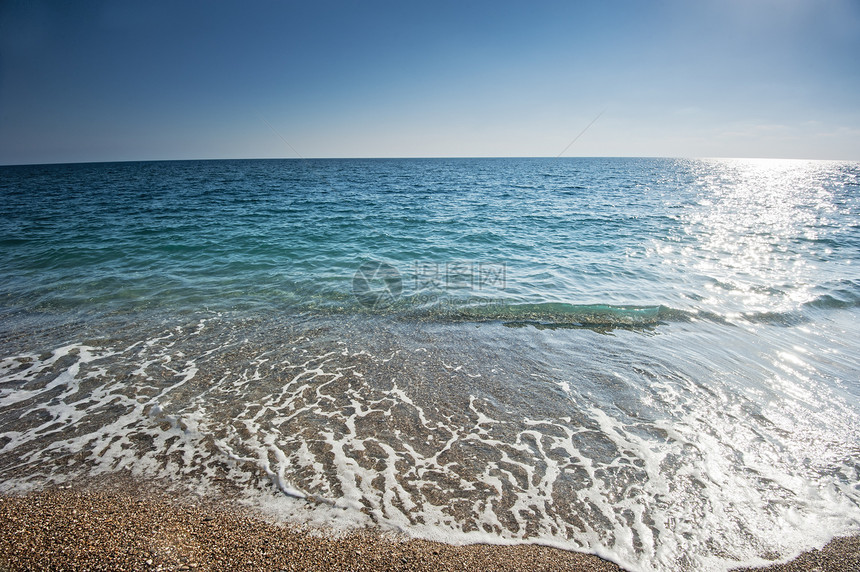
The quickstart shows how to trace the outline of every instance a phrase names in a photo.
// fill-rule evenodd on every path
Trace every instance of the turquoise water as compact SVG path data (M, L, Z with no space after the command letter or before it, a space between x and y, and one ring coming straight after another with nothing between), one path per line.
M860 533L860 166L854 163L756 160L586 159L420 159L213 161L0 167L0 471L3 490L18 490L118 471L163 479L202 494L231 494L286 520L387 528L451 542L538 542L597 553L634 570L716 569L783 559L841 534Z
M738 313L791 320L804 306L855 305L858 300L856 262L857 245L857 165L834 163L620 159L567 160L463 159L445 160L211 161L4 168L3 175L3 292L8 310L60 311L85 307L122 311L161 307L173 310L228 309L290 311L308 308L355 311L363 304L353 295L354 277L362 263L384 262L399 274L402 291L379 311L408 312L419 306L444 312L458 307L501 303L506 316L522 304L531 317L542 317L541 303L551 320L583 306L632 306L727 316Z

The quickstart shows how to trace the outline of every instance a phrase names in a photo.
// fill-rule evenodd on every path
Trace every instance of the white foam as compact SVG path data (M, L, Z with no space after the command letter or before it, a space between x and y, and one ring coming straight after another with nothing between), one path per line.
M856 445L821 440L821 426L801 421L803 410L783 406L762 410L775 430L736 421L737 405L718 386L703 393L688 379L653 380L641 401L665 416L646 425L613 407L583 406L568 381L558 381L576 415L554 418L511 415L470 389L462 411L442 410L405 375L406 368L380 368L418 353L427 367L436 366L453 380L490 374L420 348L411 353L355 351L347 344L314 354L300 337L285 343L279 354L270 348L219 369L220 347L180 349L177 329L118 349L71 344L55 349L46 359L30 354L0 360L0 405L42 415L42 420L5 432L2 455L20 457L8 470L31 468L30 477L11 478L2 483L3 490L22 490L49 482L64 482L81 473L99 474L124 469L142 477L167 477L209 495L223 478L240 485L241 500L293 522L340 527L376 525L413 536L460 544L533 542L595 553L633 570L724 569L741 564L765 563L761 554L774 553L787 558L800 549L819 546L836 534L860 530L859 464L843 463ZM832 397L801 386L811 379L794 360L788 370L773 364L772 390L790 403L814 404ZM809 446L819 446L813 457L838 467L831 478L790 465ZM55 468L80 451L85 460L63 472ZM100 415L105 420L77 433L69 429ZM857 420L833 420L834 436ZM205 332L206 320L199 322L191 335ZM718 541L723 554L716 555L710 543Z

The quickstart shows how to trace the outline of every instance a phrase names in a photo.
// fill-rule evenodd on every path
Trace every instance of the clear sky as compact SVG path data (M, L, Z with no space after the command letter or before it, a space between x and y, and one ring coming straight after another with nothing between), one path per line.
M599 113L604 112L564 154L570 156L780 157L860 160L860 0L721 0L509 2L428 1L198 2L170 0L53 2L3 0L0 4L0 164L200 158L480 156L557 156Z

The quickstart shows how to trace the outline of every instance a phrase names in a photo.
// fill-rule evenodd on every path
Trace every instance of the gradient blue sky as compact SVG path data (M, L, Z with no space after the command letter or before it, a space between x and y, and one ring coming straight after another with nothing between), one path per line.
M157 1L49 2L4 0L0 5L0 164L161 159L283 157L303 157L556 156L602 111L606 111L564 154L570 156L780 157L860 160L860 3L856 0L716 0L568 2L374 2L205 2Z

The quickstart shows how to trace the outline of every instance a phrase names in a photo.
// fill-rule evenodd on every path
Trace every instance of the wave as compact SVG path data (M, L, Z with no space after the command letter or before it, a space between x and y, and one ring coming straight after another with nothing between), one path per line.
M648 331L667 324L698 321L702 320L725 324L732 323L725 317L712 312L680 309L661 305L580 304L557 302L512 303L501 301L487 301L480 303L458 304L454 301L438 301L431 305L407 307L406 303L388 309L387 314L426 321L487 323L498 322L510 327L534 327L538 329L588 329L604 333L617 329Z
M707 322L722 325L733 326L742 323L789 327L805 323L813 319L806 310L810 308L821 309L846 309L860 306L860 298L848 300L830 295L823 295L795 310L775 311L755 311L740 313L725 313L696 309L683 309L662 305L577 304L557 302L517 303L491 303L468 305L450 309L432 307L413 312L402 312L407 315L446 321L499 322L511 327L534 327L540 329L589 329L602 332L608 332L617 329L648 331L674 323Z
M823 309L840 309L855 308L860 306L860 281L845 279L831 284L827 285L825 293L819 295L815 298L805 303L804 307L808 308Z
M483 305L460 308L456 313L456 317L477 321L501 321L511 325L534 325L538 326L596 328L650 328L670 322L689 321L695 317L692 313L660 305L644 306L596 304L575 304L555 302Z
M790 309L743 311L722 311L700 308L679 308L664 304L612 304L602 303L582 304L552 301L521 302L496 298L461 298L440 296L412 295L356 299L354 294L335 289L318 293L313 297L299 295L270 307L271 300L258 300L259 303L278 313L364 315L426 322L453 323L484 323L497 322L510 327L534 327L538 329L586 329L606 333L616 330L652 331L672 324L702 322L731 327L743 324L791 327L814 321L821 311L836 311L860 307L860 297L839 296L832 292ZM249 303L246 309L254 312L257 304Z
M233 289L224 296L223 285L217 282L192 288L171 281L150 284L148 289L120 288L111 277L104 277L102 281L89 283L93 288L69 290L62 298L44 290L27 294L0 291L5 313L51 315L58 319L74 317L80 313L102 313L150 311L181 312L203 307L216 311L237 311L245 313L365 315L431 322L500 322L507 326L568 329L588 329L604 332L619 329L649 331L671 324L701 322L730 326L743 323L790 327L816 320L831 312L850 311L860 307L860 293L850 288L830 289L799 305L789 308L724 311L710 308L680 308L665 304L619 304L599 303L583 304L553 301L528 301L437 295L400 295L396 292L370 292L357 294L331 283L290 284L278 289L259 288L252 290Z

